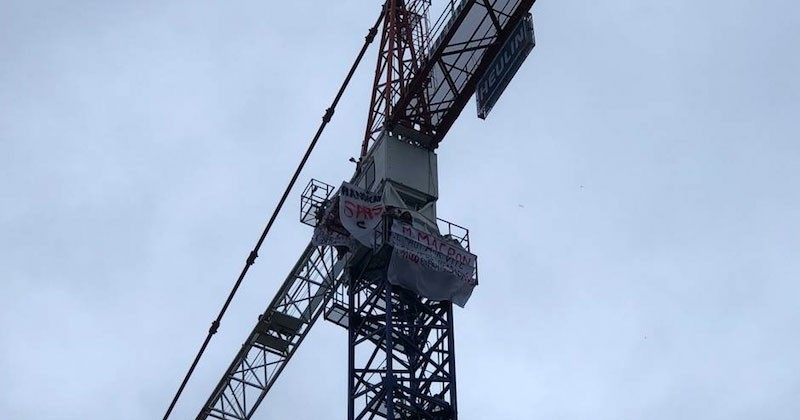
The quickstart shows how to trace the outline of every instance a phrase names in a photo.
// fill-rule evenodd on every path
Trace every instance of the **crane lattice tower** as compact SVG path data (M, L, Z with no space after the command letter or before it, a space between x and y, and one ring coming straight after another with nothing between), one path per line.
M199 412L197 419L250 419L320 316L348 330L348 419L458 419L453 328L453 302L463 306L477 280L476 257L470 253L468 230L437 218L436 203L439 198L436 149L477 89L479 117L484 118L533 46L533 27L529 11L535 0L453 0L433 24L428 19L429 0L386 0L381 12L380 46L365 133L355 175L339 188L312 179L301 196L301 221L316 228L312 239ZM438 287L457 278L456 287ZM355 232L364 229L360 238Z

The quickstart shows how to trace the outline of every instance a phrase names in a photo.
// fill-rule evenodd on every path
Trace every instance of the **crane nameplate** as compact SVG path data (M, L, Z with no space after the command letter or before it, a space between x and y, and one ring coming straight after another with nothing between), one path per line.
M476 90L476 101L479 118L485 119L535 45L532 16L528 14L527 18L522 19L512 32L479 81Z

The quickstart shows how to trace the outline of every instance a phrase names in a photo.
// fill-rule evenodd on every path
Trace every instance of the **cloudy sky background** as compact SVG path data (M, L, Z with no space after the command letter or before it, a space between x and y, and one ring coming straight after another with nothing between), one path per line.
M486 122L476 119L472 101L440 147L440 216L471 228L473 251L480 256L481 282L467 308L456 313L460 419L795 419L800 409L800 220L800 149L797 124L800 113L800 4L788 1L540 1L535 7L538 45ZM256 1L1 1L0 6L0 326L0 412L8 419L151 419L160 418L380 8L378 1L292 2ZM171 418L193 418L310 237L311 231L297 221L300 189L296 189ZM346 417L346 333L331 323L317 324L259 411L259 420ZM363 133L375 50L360 70L302 177L337 183L350 176Z

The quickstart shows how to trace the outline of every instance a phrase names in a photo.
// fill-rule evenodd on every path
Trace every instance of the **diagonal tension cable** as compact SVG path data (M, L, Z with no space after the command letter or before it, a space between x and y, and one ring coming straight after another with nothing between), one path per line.
M258 252L292 189L325 128L330 121L337 105L369 46L375 38L380 24L384 16L384 8L376 22L370 29L363 45L331 104L326 110L321 123L292 177L255 246L248 256L246 262L231 291L223 305L217 317L212 323L206 337L168 408L163 418L164 420L168 419L178 400L209 343L212 337L218 330L222 319L250 267L258 256Z

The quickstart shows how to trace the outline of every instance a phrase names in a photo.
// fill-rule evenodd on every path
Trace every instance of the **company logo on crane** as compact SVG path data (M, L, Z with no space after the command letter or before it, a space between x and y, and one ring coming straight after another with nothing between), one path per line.
M490 65L479 82L476 92L476 101L479 118L485 119L535 45L532 15L529 14L525 19L521 20Z

